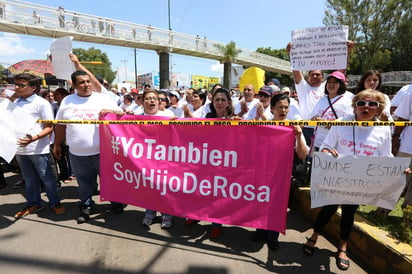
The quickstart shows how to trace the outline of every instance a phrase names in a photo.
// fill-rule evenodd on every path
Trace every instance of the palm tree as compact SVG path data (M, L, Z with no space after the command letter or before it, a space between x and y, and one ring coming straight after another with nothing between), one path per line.
M235 60L235 59L241 51L241 50L236 48L236 45L234 41L230 41L227 45L223 46L224 45L217 44L215 45L221 52L224 56L224 57L221 61L224 65L223 86L229 88L231 88L231 72L232 64Z

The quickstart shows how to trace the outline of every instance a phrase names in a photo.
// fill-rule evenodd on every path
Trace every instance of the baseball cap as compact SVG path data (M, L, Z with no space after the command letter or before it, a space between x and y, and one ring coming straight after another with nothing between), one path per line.
M179 93L177 91L173 90L174 91L170 91L170 95L176 96L179 100L180 96Z
M343 81L345 81L346 77L345 76L342 72L338 71L335 71L333 72L326 77L326 79L330 79L328 78L333 77Z
M132 88L131 91L132 95L134 93L136 93L137 95L138 91L136 88Z
M279 87L281 84L279 80L275 78L270 79L268 82L272 82L277 86Z
M289 87L284 87L281 89L281 93L290 93L291 92Z
M272 96L275 92L273 88L274 85L264 85L266 86L262 86L259 91L258 93L263 93L269 96Z

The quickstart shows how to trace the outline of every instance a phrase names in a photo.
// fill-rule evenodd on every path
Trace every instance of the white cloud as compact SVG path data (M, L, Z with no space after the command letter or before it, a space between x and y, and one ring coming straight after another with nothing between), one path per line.
M24 46L22 41L19 35L15 34L5 33L0 38L2 42L0 44L0 56L3 57L16 57L22 55L26 55L35 52L35 49Z
M223 64L218 63L216 64L211 65L210 70L213 72L223 73Z

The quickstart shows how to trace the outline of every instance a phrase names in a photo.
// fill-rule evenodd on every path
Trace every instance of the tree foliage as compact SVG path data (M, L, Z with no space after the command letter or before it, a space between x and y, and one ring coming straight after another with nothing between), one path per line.
M73 49L73 53L76 54L81 62L88 61L99 61L103 63L100 65L90 64L84 63L83 65L93 73L96 77L106 79L110 83L115 79L116 75L116 71L111 71L111 63L106 53L105 53L98 49L92 47L88 49L76 48Z
M234 41L230 41L229 43L223 46L219 44L215 44L215 45L221 52L224 55L223 60L220 61L223 62L224 66L223 85L228 88L231 88L231 72L232 64L241 51L240 49L236 48L236 44Z
M357 46L352 54L351 64L349 69L351 73L360 73L370 68L383 70L394 69L393 65L394 57L399 58L401 51L409 48L410 55L411 36L405 37L401 30L408 31L410 36L412 27L411 14L411 0L326 0L326 5L325 16L323 21L325 25L348 25L350 30L349 39L357 42ZM398 69L403 69L399 61ZM403 51L402 56L406 57ZM411 56L409 55L409 61Z
M271 47L265 48L261 47L256 50L256 52L257 52L275 57L286 60L290 60L289 54L287 53L286 49L271 49ZM273 78L274 78L278 79L281 83L281 84L286 86L293 87L294 85L293 79L290 76L277 73L273 72L265 72L265 79L267 80Z

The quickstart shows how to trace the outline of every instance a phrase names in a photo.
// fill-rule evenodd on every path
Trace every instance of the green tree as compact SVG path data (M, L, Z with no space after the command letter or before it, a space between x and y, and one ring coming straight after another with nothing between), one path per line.
M391 70L400 70L411 71L412 69L412 16L412 12L409 12L403 18L396 30L392 38L388 41L389 43L388 48L393 48L392 55L391 63L392 67ZM409 6L407 9L410 11L412 10L412 2L409 2Z
M383 70L389 67L387 54L390 45L389 41L393 38L400 23L404 21L406 17L410 17L410 0L327 0L326 5L325 16L323 21L325 25L348 25L350 30L349 39L355 41L358 45L351 56L350 73L360 73L370 68Z
M2 65L0 63L0 73L1 71L0 78L0 82L1 80L0 85L2 81L7 80L7 75L5 73L6 68Z
M275 57L286 60L290 60L289 54L287 53L286 49L271 49L271 47L265 48L261 47L256 50L256 52L257 52ZM272 78L276 78L280 81L282 85L285 85L293 88L294 84L293 80L290 76L277 73L273 72L265 72L265 79L267 80Z
M94 64L83 63L83 65L93 73L96 77L106 79L110 84L115 79L116 75L116 71L111 71L111 63L106 53L105 53L98 49L92 47L88 49L76 48L73 49L73 53L76 54L81 62L99 61L103 63L98 65Z
M215 44L215 45L221 52L224 56L224 58L220 61L224 64L224 68L223 83L224 87L231 88L231 74L232 64L235 60L238 55L241 51L241 50L236 48L236 45L234 41L230 41L227 45L223 46L219 44Z

